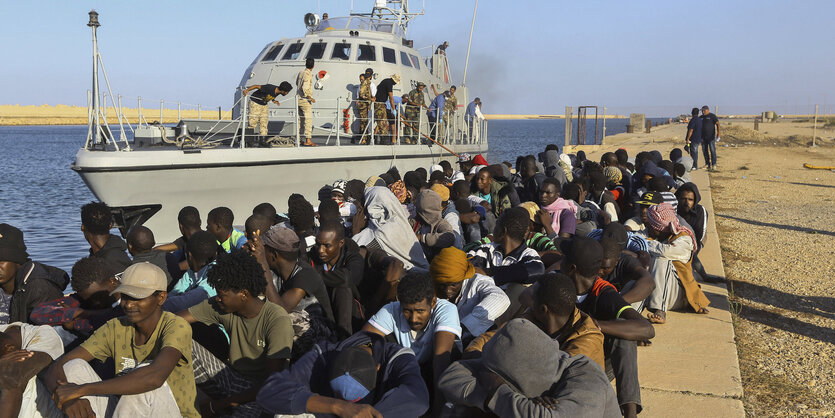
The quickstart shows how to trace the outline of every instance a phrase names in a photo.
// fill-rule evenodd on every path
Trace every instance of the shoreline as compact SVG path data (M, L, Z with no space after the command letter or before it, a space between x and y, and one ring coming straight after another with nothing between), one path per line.
M0 105L0 126L26 126L49 125L88 125L88 106L50 105ZM181 110L164 108L161 123L168 124L176 123L183 119L206 119L217 120L218 109L187 109ZM137 108L122 107L122 112L125 117L124 121L133 125L137 124L140 114ZM160 119L160 109L142 108L141 113L142 117L146 122L151 123ZM116 110L113 106L108 106L104 112L107 116L107 123L112 126L119 123ZM222 109L223 120L231 120L231 111Z

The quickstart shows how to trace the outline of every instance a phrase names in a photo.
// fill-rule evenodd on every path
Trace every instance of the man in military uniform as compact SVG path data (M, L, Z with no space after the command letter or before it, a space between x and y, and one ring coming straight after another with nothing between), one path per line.
M386 139L389 135L389 124L388 115L386 107L386 102L388 101L392 109L396 109L393 94L393 87L401 81L400 74L395 74L384 80L378 86L375 98L374 111L374 115L376 126L375 134L379 143L385 143Z
M457 99L455 96L456 86L451 86L449 90L449 94L444 103L444 110L442 119L443 129L448 135L452 134L453 136L456 131L453 124L455 120L454 116L458 105Z
M366 139L369 109L374 100L370 89L371 79L367 74L364 73L359 75L360 85L357 106L357 110L359 115L360 127L360 143L362 144L366 143Z
M316 100L312 97L313 91L313 77L312 70L314 66L314 59L308 58L305 64L305 70L299 73L296 83L297 85L298 105L299 117L299 123L304 129L303 133L306 139L304 146L317 146L312 141L312 105Z
M429 109L425 104L424 90L426 85L422 82L418 82L416 87L404 97L406 105L404 112L404 121L410 125L404 124L405 142L411 144L417 143L419 135L419 122L420 108Z

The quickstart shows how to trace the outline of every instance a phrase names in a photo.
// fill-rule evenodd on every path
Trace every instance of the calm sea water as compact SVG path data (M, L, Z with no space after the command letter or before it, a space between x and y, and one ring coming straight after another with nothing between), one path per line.
M30 126L20 127L0 126L0 156L5 165L0 183L0 222L14 225L23 231L30 256L34 259L69 271L76 260L87 255L89 248L80 230L80 206L95 199L79 176L69 168L75 154L84 142L87 126ZM564 120L516 120L511 121L490 121L488 131L490 150L486 158L491 162L515 161L517 155L536 154L543 151L549 143L564 144ZM627 120L607 120L607 135L625 132ZM593 124L588 130L588 139L593 135Z

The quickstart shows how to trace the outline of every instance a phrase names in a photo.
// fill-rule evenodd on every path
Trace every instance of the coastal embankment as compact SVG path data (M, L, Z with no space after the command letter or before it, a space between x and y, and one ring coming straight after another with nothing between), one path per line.
M88 123L88 110L87 106L49 105L0 105L0 125L8 126L31 125L84 125ZM176 108L172 109L164 108L161 123L176 123L182 119L218 119L219 115L218 109L184 109L178 112ZM160 108L154 109L141 109L141 116L146 122L151 123L160 119ZM129 124L136 124L140 117L140 112L138 108L131 108L123 107L122 111ZM119 124L115 107L108 106L105 112L108 124ZM221 110L222 119L230 119L232 113L228 110Z
M761 123L755 132L753 120L721 119L722 135L717 147L718 171L709 173L701 169L690 174L702 192L702 203L710 213L706 244L699 257L709 273L727 278L727 284L701 284L712 303L710 315L670 312L667 324L658 326L652 346L639 348L640 378L645 409L641 416L832 416L835 412L835 381L829 378L835 366L835 298L831 297L830 272L835 271L835 253L832 248L835 220L835 171L804 168L804 163L820 167L835 167L835 123L823 119L815 126L808 120L781 120L775 123ZM666 156L673 147L683 147L686 126L680 123L655 127L651 132L608 136L600 148L588 151L589 159L599 159L603 152L626 148L633 157L638 151L656 149ZM814 132L816 147L810 147Z

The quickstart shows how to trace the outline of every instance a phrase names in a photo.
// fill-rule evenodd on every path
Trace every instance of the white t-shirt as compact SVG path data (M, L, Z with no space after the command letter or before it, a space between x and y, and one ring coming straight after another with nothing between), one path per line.
M5 332L9 327L16 326L20 327L21 339L21 349L25 350L43 352L47 354L54 360L64 354L64 350L62 341L59 335L51 326L45 325L37 326L19 322L15 322L7 325L0 325L0 331Z
M401 310L400 302L391 302L380 309L369 321L373 327L387 335L392 333L399 344L414 351L419 363L423 363L429 359L433 350L434 334L441 331L450 332L460 339L462 331L456 305L442 299L438 299L435 307L432 311L427 326L421 331L413 332Z

